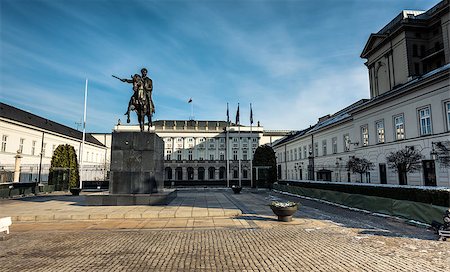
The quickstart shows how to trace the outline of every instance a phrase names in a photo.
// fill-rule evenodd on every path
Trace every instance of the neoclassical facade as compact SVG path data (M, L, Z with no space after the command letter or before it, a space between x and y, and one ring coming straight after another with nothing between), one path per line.
M202 184L215 185L238 184L240 180L243 185L250 185L251 173L251 160L256 149L259 145L270 144L286 135L290 131L265 131L262 126L252 126L238 125L231 123L227 125L227 121L177 120L159 120L154 122L152 129L164 142L164 164L165 170L164 174L166 185L171 184L181 185ZM97 139L109 148L111 144L111 134L93 134ZM115 127L115 131L139 131L138 126L120 125Z
M274 148L277 154L278 172L279 178L283 180L322 180L340 182L362 182L400 184L450 187L450 169L444 167L432 156L437 143L447 143L450 139L450 37L449 1L445 0L439 3L428 11L403 11L377 33L371 34L361 56L366 59L370 83L370 99L360 100L336 113L319 118L318 122L310 128L292 133L274 144ZM407 174L407 181L388 167L386 157L390 152L408 148L418 150L423 155L420 171ZM361 179L359 174L350 173L346 167L347 161L353 156L371 161L375 166Z
M82 132L50 120L0 102L0 135L1 139L0 154L0 183L5 182L9 182L13 180L13 173L18 169L20 173L17 181L24 182L47 182L49 169L52 155L57 146L61 144L68 144L73 146L78 154L78 158L81 159ZM96 139L91 134L86 134L83 156L84 171L82 173L82 180L101 180L105 178L109 162L107 158L107 147Z

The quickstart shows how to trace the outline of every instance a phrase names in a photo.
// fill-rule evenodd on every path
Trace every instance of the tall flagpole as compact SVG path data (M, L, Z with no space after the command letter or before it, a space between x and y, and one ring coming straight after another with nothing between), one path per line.
M228 102L227 105L227 119L226 136L226 142L225 140L226 146L226 173L227 183L227 187L230 187L229 174L229 135L228 137L229 131L229 125L230 121L229 117L229 113Z
M239 104L238 102L237 118L236 122L238 126L238 135L239 145L238 158L238 162L239 180L239 187L242 187L241 174L241 155L242 157L241 144L240 127L240 119L239 114L240 116L239 109Z
M85 139L86 121L87 96L88 88L88 79L86 79L85 88L84 101L84 105L83 124L82 143L81 147L80 166L80 189L82 189L82 182L83 164L83 158Z
M252 105L250 102L250 141L249 145L250 149L250 172L251 188L253 188L253 168L252 164L253 150L253 137L252 132L253 116L252 109Z

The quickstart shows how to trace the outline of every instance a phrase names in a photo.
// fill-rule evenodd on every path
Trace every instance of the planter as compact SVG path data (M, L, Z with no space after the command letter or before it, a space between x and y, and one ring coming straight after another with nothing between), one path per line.
M70 191L71 192L73 196L78 196L80 194L81 190L80 188L71 188Z
M237 186L233 186L232 189L235 194L239 194L241 192L242 188L243 187Z
M294 205L296 206L284 207L279 207L271 205L270 206L270 207L274 213L274 214L278 216L278 221L288 222L292 221L292 216L298 209L298 204Z

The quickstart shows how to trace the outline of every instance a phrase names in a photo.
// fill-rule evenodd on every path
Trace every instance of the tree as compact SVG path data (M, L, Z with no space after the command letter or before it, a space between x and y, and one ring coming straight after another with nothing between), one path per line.
M421 167L422 154L418 151L410 147L405 148L394 152L390 152L386 158L388 163L388 167L399 173L399 185L407 185L407 173L411 173L416 171L420 169Z
M450 166L450 141L443 141L445 142L440 142L434 143L436 148L434 151L435 153L436 151L437 159L442 167L447 168L449 168Z
M354 173L358 173L360 174L361 182L363 181L363 174L367 173L368 171L373 169L373 163L368 160L364 158L358 158L354 156L352 157L351 157L347 163L347 168Z
M273 183L277 181L276 160L275 152L273 150L271 146L267 145L262 145L257 148L254 155L253 160L253 166L263 166L270 167L266 170L266 174L264 177L262 187L270 187ZM256 178L255 176L254 174L254 178ZM261 176L260 179L261 181Z
M79 187L80 180L77 157L74 147L70 145L67 144L63 145L59 145L55 150L52 157L50 171L50 178L54 179L59 177L59 172L63 171L68 174L68 184L67 184L69 188L75 188Z

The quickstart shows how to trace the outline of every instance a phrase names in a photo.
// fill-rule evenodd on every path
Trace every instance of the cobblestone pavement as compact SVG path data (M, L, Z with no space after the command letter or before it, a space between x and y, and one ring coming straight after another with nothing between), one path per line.
M122 228L112 224L108 228L106 220L95 228L77 228L76 224L71 228L59 228L40 231L33 229L27 231L15 232L5 241L0 241L0 271L421 271L450 271L450 242L438 242L434 234L424 229L408 225L402 222L358 212L351 211L309 200L299 199L262 191L250 193L245 191L241 195L224 194L229 200L240 208L245 215L237 218L214 218L216 225L200 224L188 228L174 224L167 226L171 219L164 221L160 219L132 219L127 221L128 227ZM291 199L303 203L294 221L289 223L277 222L266 203L275 198ZM160 221L160 227L151 224Z

